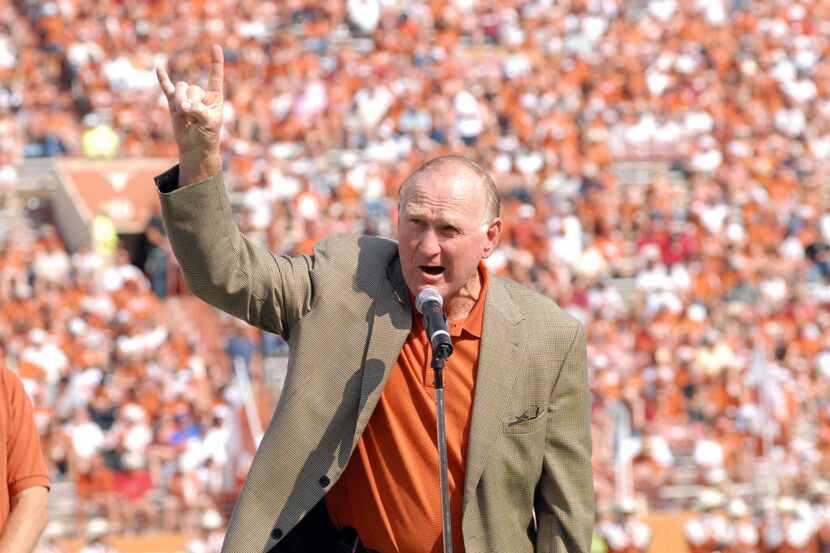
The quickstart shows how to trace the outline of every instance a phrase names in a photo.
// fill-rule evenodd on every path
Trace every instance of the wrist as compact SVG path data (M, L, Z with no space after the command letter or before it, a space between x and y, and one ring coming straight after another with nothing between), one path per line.
M218 174L222 169L222 162L220 152L218 151L204 152L193 154L180 153L179 182L179 187L183 187L192 184L203 181Z

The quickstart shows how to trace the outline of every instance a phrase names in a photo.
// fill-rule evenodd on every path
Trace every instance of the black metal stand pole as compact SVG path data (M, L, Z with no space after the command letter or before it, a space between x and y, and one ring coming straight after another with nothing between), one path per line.
M452 553L451 512L450 507L448 481L448 466L446 442L444 394L443 379L443 369L447 358L437 353L433 349L431 365L435 372L435 392L437 411L437 434L439 457L439 478L440 482L443 529L443 553Z

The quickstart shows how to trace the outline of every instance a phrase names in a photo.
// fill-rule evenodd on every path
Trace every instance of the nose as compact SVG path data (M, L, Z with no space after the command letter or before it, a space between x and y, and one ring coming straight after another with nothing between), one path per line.
M440 252L440 244L437 235L432 229L428 229L423 234L419 246L420 253L427 258L431 258L437 256Z

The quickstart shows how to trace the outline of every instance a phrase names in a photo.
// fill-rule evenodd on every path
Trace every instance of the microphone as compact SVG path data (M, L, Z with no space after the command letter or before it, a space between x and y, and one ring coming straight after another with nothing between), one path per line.
M443 298L437 289L433 287L428 287L420 291L415 300L416 309L422 314L425 328L435 354L446 359L452 354L453 350L452 342L448 330L447 319L442 310Z

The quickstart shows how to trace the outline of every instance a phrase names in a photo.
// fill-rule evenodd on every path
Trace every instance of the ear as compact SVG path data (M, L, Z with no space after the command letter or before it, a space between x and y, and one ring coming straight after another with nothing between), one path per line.
M496 217L493 221L488 224L485 233L485 245L482 252L482 259L488 258L492 253L498 244L502 228L502 221L500 217Z

